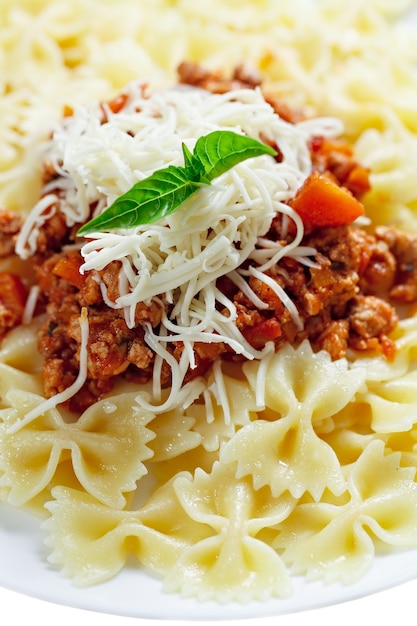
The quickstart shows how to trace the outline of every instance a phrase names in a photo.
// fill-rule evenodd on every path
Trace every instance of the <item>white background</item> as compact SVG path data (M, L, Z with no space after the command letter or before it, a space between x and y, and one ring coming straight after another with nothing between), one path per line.
M342 626L347 623L353 625L362 626L365 622L382 625L395 623L400 619L408 618L410 625L415 623L415 613L412 608L417 597L417 580L363 598L320 609L276 617L252 619L248 620L216 621L215 626L223 625L262 626L303 626L320 624L320 626ZM30 619L30 623L40 624L47 626L70 623L76 626L176 626L182 624L186 626L197 623L174 620L165 621L112 616L78 609L70 608L31 598L0 587L0 623L9 626L20 625ZM202 621L204 621L204 615L202 606ZM209 626L211 622L205 622Z

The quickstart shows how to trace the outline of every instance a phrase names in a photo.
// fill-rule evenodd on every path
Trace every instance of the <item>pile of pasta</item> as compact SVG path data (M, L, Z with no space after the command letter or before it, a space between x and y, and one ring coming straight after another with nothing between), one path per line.
M27 421L24 416L44 402L36 335L39 319L13 330L3 340L0 351L0 503L26 509L40 518L49 548L49 561L78 585L96 584L115 576L134 555L139 566L162 577L163 591L223 602L286 597L291 593L293 576L350 584L368 571L380 549L417 546L417 315L401 319L392 337L396 348L394 360L370 354L332 361L326 352L313 352L308 342L266 353L263 359L245 363L238 374L216 363L197 399L181 398L171 411L149 412L138 401L138 389L131 385L122 386L75 418L56 406ZM28 213L38 197L41 181L39 153L54 121L60 119L65 105L73 106L111 97L128 81L139 77L173 78L177 64L185 58L215 67L246 62L263 71L267 87L284 97L290 106L340 118L361 162L371 168L372 191L364 198L368 218L378 224L391 224L416 232L417 178L413 172L417 158L417 80L414 35L395 23L396 11L412 6L406 2L305 2L277 3L272 0L235 2L217 0L209 6L186 0L116 0L103 4L98 0L3 1L0 10L0 143L0 203L9 208Z

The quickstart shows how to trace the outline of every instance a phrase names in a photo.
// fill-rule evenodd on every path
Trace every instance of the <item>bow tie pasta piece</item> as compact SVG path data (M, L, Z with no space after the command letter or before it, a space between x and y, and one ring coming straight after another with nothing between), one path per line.
M416 467L402 467L401 453L386 453L383 441L377 440L371 442L358 460L351 468L348 478L348 499L341 497L341 503L315 502L299 504L291 515L278 528L278 537L273 544L276 549L282 551L282 558L295 574L305 574L308 580L322 578L327 582L351 583L363 576L373 561L376 549L374 538L390 546L405 547L417 547L417 484L415 480Z
M197 597L200 601L215 600L222 602L234 601L245 602L256 599L265 600L273 596L286 597L291 591L291 582L279 556L264 540L257 538L262 531L273 527L288 516L296 503L288 493L279 499L272 498L268 488L254 492L248 479L236 480L232 468L216 461L210 474L197 470L192 480L186 476L176 477L174 487L180 502L190 518L211 530L210 536L195 543L183 553L164 581L164 590L168 592L178 592L183 595Z
M208 536L209 528L190 519L179 502L171 480L155 491L140 510L124 510L111 508L99 502L85 492L64 487L57 487L52 490L53 499L46 506L52 516L43 523L43 528L48 532L46 543L51 549L48 561L61 569L62 573L71 578L76 586L86 586L99 583L116 575L124 566L129 555L133 555L147 568L159 575L163 575L171 569L186 548Z
M149 468L156 485L161 485L169 480L181 472L190 472L192 475L198 467L209 473L215 461L218 460L218 451L208 452L201 444L199 447L191 449L179 456L173 457L166 460L154 463L151 458Z
M372 441L381 437L370 431L366 428L362 430L360 421L356 426L350 427L336 427L329 433L319 435L335 452L342 467L346 466L356 461L368 445ZM361 409L360 405L353 404L349 408L349 412L358 413Z
M38 324L35 322L29 326L20 326L10 331L3 339L1 343L0 374L0 402L5 406L7 406L5 399L8 389L17 389L41 395L43 391L43 385L41 376L42 362L37 347L37 340L36 331Z
M6 336L2 339L1 346L1 362L21 371L35 375L39 377L42 369L42 358L37 348L37 333L41 326L43 317L33 318L30 324L19 326L9 331Z
M258 362L248 362L244 367L250 384L255 390L260 383L264 389L264 402L266 409L272 411L273 415L280 416L301 412L308 413L314 421L320 421L332 416L350 401L361 387L365 379L366 371L363 367L351 371L346 358L332 361L330 355L325 351L314 353L308 341L303 341L297 348L287 344L271 357L259 381L259 374L260 366Z
M350 371L346 360L332 361L326 352L313 353L309 344L305 341L297 348L285 347L272 357L260 376L260 365L253 363L244 366L251 385L254 389L262 385L265 405L265 411L259 414L261 418L242 428L233 439L222 447L219 458L226 463L237 463L236 477L240 478L251 475L255 489L268 485L276 498L288 489L292 495L298 498L307 490L315 500L320 500L325 488L338 495L344 491L345 483L338 458L330 446L317 435L314 429L314 422L321 423L336 413L352 399L363 384L365 371L361 369Z
M117 508L123 508L126 504L125 494L136 490L136 482L148 472L143 463L153 455L147 444L156 436L146 426L155 416L141 409L135 401L136 393L126 393L98 402L87 409L75 423L66 423L57 409L52 409L28 423L23 422L26 412L37 406L44 400L40 396L20 391L10 391L7 397L11 407L2 411L3 425L0 443L5 468L2 480L10 488L8 502L16 506L23 505L49 487L59 466L65 462L71 461L73 474L85 490L99 501ZM8 427L12 427L12 432L8 432Z
M100 503L88 493L60 486L52 489L52 495L56 498L45 505L52 515L41 525L48 533L45 543L52 550L47 560L61 570L62 575L72 578L75 585L83 586L102 582L117 574L124 566L127 556L127 534L124 522L131 525L137 523L135 519L131 520L131 513L120 509L113 509Z
M386 444L387 449L394 452L396 451L401 453L403 464L412 467L417 467L417 425L414 425L414 427L408 431L396 433L392 433L387 436L382 434L382 436Z
M369 382L367 391L358 395L358 401L368 404L371 416L371 427L374 432L385 433L405 432L410 429L417 421L417 371L413 370L396 379L377 382Z
M221 603L232 602L266 601L272 597L287 597L291 594L292 588L286 568L277 553L267 544L248 535L230 533L226 538L219 534L201 541L187 550L178 561L164 581L163 590L167 593L179 593L184 597L195 597L202 602L213 600Z
M337 456L342 467L355 462L363 452L370 442L376 439L384 439L384 436L375 432L371 427L372 418L369 404L359 400L362 396L362 391L357 393L354 399L345 406L337 413L332 416L331 421L331 427L327 429L320 427L315 427L315 431L320 437L324 441L333 449ZM330 424L323 423L323 427Z
M6 404L5 397L9 389L17 389L40 395L43 391L43 387L39 376L35 376L32 374L24 372L0 361L0 401L3 405Z
M201 444L201 435L193 430L195 422L193 418L185 416L182 409L174 409L155 416L151 426L153 432L155 436L153 440L148 443L149 449L153 451L151 462L162 462L180 456L197 447Z
M290 416L272 422L259 420L240 430L232 440L223 446L220 455L220 460L225 463L236 464L236 478L252 476L254 490L269 486L274 497L278 497L287 490L298 499L307 491L318 501L327 487L334 493L342 493L345 487L345 483L339 462L336 455L327 443L318 438L309 424L299 422L298 417Z

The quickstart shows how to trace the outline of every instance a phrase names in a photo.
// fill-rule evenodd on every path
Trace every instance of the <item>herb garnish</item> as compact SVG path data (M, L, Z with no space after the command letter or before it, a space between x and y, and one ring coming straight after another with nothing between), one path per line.
M184 166L170 166L156 171L150 176L136 184L100 214L79 229L77 235L85 235L100 231L107 231L118 228L127 228L153 223L173 213L180 205L203 185L209 185L211 181L244 160L264 154L274 156L278 153L270 146L247 136L224 130L219 130L198 138L192 154L183 142Z

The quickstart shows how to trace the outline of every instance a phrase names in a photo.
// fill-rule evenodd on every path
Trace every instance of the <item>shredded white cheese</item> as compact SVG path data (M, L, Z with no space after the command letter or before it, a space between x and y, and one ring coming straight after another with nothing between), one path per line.
M163 315L162 328L157 334L149 327L146 332L146 340L154 352L171 365L174 388L179 389L188 368L195 366L193 342L224 342L234 351L248 359L261 358L262 353L249 344L235 325L236 309L216 288L216 280L227 273L240 287L244 273L240 268L247 259L264 258L255 276L273 287L299 328L302 324L296 308L282 289L264 273L287 254L311 265L312 249L299 246L304 232L301 218L286 204L312 171L308 140L314 135L333 136L342 133L341 123L328 117L292 125L280 118L265 100L260 90L243 89L221 94L213 94L196 88L182 87L151 91L138 82L128 86L128 98L124 107L116 114L109 113L107 121L103 124L98 109L79 108L56 129L47 149L46 158L54 163L61 177L46 188L47 195L41 199L30 215L18 239L16 251L25 259L35 252L37 235L47 215L54 210L58 201L69 226L86 221L90 217L92 205L97 215L136 183L164 166L183 165L182 142L191 150L199 137L217 129L231 130L277 144L282 157L279 161L265 155L242 162L193 195L173 214L154 224L93 234L82 244L81 253L84 259L81 272L100 271L113 261L120 261L119 297L112 301L100 276L96 274L104 301L110 307L123 310L127 326L134 327L137 304L158 299L164 311L171 305L169 315ZM278 212L296 224L296 235L289 244L269 247L261 242ZM180 364L170 356L165 346L174 340L185 344ZM261 309L264 305L250 288L244 291ZM58 186L64 193L52 194L52 185ZM155 397L161 397L161 391L155 382Z

